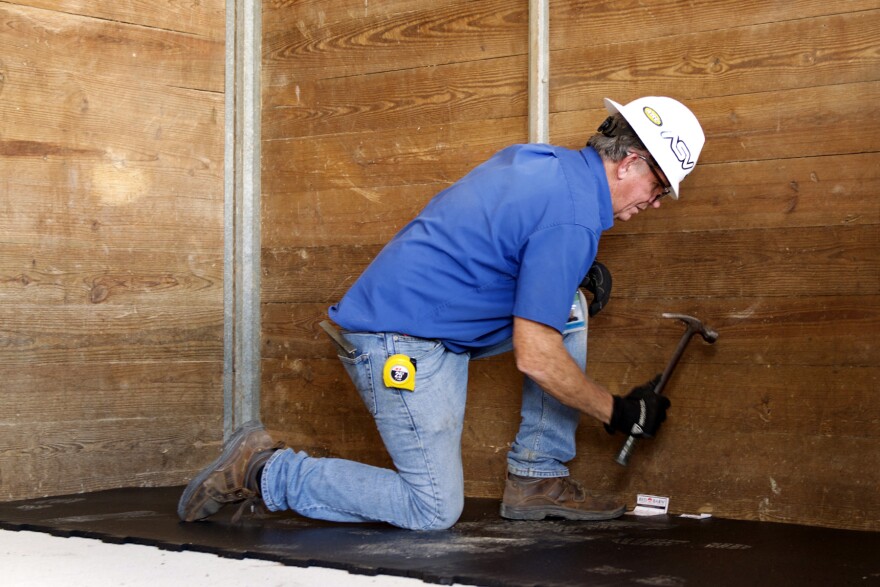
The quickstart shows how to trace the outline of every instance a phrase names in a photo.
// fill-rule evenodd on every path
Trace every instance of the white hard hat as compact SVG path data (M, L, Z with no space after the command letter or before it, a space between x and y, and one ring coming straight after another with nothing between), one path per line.
M604 100L607 110L612 114L619 112L627 121L669 180L673 198L678 199L680 182L687 176L694 167L705 142L704 133L695 115L683 104L669 97L648 96L637 99L623 106L607 98Z

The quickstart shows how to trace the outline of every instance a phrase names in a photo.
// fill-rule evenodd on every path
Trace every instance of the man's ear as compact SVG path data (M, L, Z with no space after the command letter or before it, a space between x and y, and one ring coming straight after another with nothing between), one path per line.
M635 160L638 158L637 155L630 153L624 158L618 162L616 167L617 173L617 179L620 180L624 179L627 175L633 171L632 166Z

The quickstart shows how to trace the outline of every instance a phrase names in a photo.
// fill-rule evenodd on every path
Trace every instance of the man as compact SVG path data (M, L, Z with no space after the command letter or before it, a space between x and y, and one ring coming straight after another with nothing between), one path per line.
M615 220L626 221L650 207L659 208L665 195L678 199L680 181L693 169L705 140L697 119L683 104L666 97L644 97L624 106L605 99L610 115L582 151L575 151L543 144L518 145L504 149L438 195L392 239L329 315L344 331L332 332L340 347L340 358L374 419L396 468L392 471L341 459L315 458L277 446L258 423L247 424L233 435L221 456L190 483L180 501L178 513L185 522L206 518L228 503L261 501L272 511L289 509L309 517L343 522L380 521L411 529L441 529L453 526L462 511L464 496L460 448L469 361L512 349L524 378L521 428L507 457L508 474L500 513L504 518L538 520L547 517L593 520L617 518L625 507L589 496L579 484L570 480L566 463L575 456L575 432L581 412L601 421L608 431L651 437L664 420L669 400L653 393L656 379L620 398L585 375L587 299L576 289L593 265L600 236Z

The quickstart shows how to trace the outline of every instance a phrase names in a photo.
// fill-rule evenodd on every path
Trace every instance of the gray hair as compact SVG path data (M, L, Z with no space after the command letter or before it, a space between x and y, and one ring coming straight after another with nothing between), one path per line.
M647 149L626 120L621 114L615 113L607 118L599 128L597 133L590 137L586 145L597 151L602 158L616 162L624 158L633 150L648 153Z

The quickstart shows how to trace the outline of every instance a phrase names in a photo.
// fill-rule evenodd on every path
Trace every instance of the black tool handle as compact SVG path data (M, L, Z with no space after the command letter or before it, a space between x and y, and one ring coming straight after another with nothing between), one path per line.
M667 382L680 359L687 345L695 331L688 329L682 337L672 358L663 372L660 380L654 389L654 393L661 394ZM620 450L615 460L619 464L627 467L628 461L636 443L636 437L630 435Z

